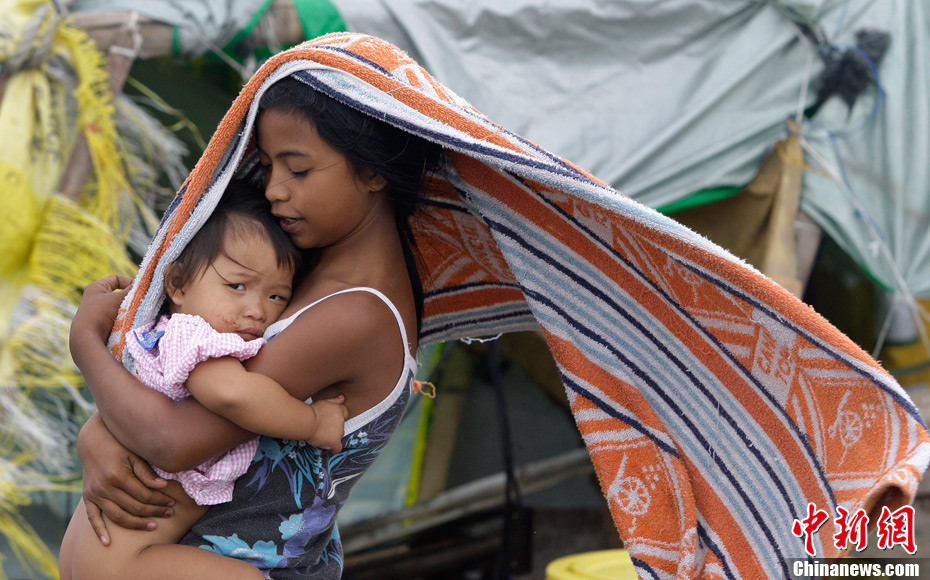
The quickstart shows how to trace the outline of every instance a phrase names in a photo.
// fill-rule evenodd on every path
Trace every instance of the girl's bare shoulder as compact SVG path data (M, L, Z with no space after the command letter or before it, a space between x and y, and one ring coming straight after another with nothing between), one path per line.
M391 309L377 296L368 292L358 291L330 296L301 313L283 330L268 342L248 366L255 371L272 376L294 394L293 389L299 389L299 396L310 396L324 388L341 383L368 383L368 378L398 364L403 346L398 325Z

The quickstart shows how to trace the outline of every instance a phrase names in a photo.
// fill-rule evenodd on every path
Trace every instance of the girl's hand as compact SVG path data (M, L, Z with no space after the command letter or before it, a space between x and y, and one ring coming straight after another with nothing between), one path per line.
M97 339L102 342L106 342L115 322L121 302L125 296L125 290L129 288L133 280L125 276L114 274L93 282L86 287L83 293L82 299L71 325L70 339L72 350L84 340Z
M311 405L316 413L316 430L313 438L306 440L310 444L323 449L338 453L342 450L342 438L344 434L344 423L348 416L348 409L345 405L345 395L338 395L337 397L315 401Z
M91 526L104 545L109 545L109 537L106 522L102 516L124 528L143 530L156 529L157 523L150 517L169 517L172 513L170 506L174 504L173 498L158 490L166 486L167 482L156 475L147 462L124 448L110 433L96 413L83 425L78 438L78 451L83 467L83 497Z

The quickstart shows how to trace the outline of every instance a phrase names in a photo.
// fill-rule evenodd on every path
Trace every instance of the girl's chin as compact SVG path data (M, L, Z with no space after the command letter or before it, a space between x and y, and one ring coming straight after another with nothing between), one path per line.
M296 231L292 233L288 232L292 242L296 247L302 250L307 250L316 247L313 238L302 231Z

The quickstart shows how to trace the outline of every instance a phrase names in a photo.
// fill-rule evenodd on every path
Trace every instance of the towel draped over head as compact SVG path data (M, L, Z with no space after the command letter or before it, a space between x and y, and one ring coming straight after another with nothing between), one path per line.
M425 343L540 328L558 364L573 414L592 459L614 520L641 577L771 578L788 577L788 558L804 558L805 538L794 534L793 523L808 516L808 503L836 518L840 507L851 513L863 507L875 521L884 502L893 510L910 501L930 455L926 426L905 392L873 359L806 305L743 262L688 229L626 197L576 167L495 124L433 78L399 49L377 38L353 33L335 33L312 40L272 57L243 88L165 216L122 309L110 345L131 366L122 346L127 329L153 320L162 302L162 273L208 217L232 176L255 162L253 134L258 100L269 85L288 74L352 107L445 147L448 159L429 189L427 202L412 226L421 253L425 308L421 339ZM829 522L811 536L817 557L840 556Z

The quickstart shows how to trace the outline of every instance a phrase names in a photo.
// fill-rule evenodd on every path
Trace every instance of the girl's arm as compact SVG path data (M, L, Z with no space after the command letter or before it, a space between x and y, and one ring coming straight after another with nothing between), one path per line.
M100 416L108 429L126 448L166 471L179 471L193 468L216 455L252 438L254 434L208 410L193 397L176 402L145 386L115 359L105 345L124 293L131 279L112 275L87 286L71 327L70 344L73 358L93 394ZM273 379L294 397L302 401L326 389L321 395L328 399L345 391L350 418L377 404L387 394L372 388L372 382L358 378L382 374L397 377L402 364L397 355L400 347L393 315L377 298L363 293L352 293L326 300L301 316L277 338L264 346L255 357L245 361L245 368ZM398 345L384 349L385 343Z
M192 396L208 409L221 416L254 433L287 439L304 440L315 446L335 452L341 451L341 441L347 410L343 404L344 396L317 401L310 405L295 398L273 379L245 369L240 361L233 357L221 357L200 362L190 373L185 385Z

